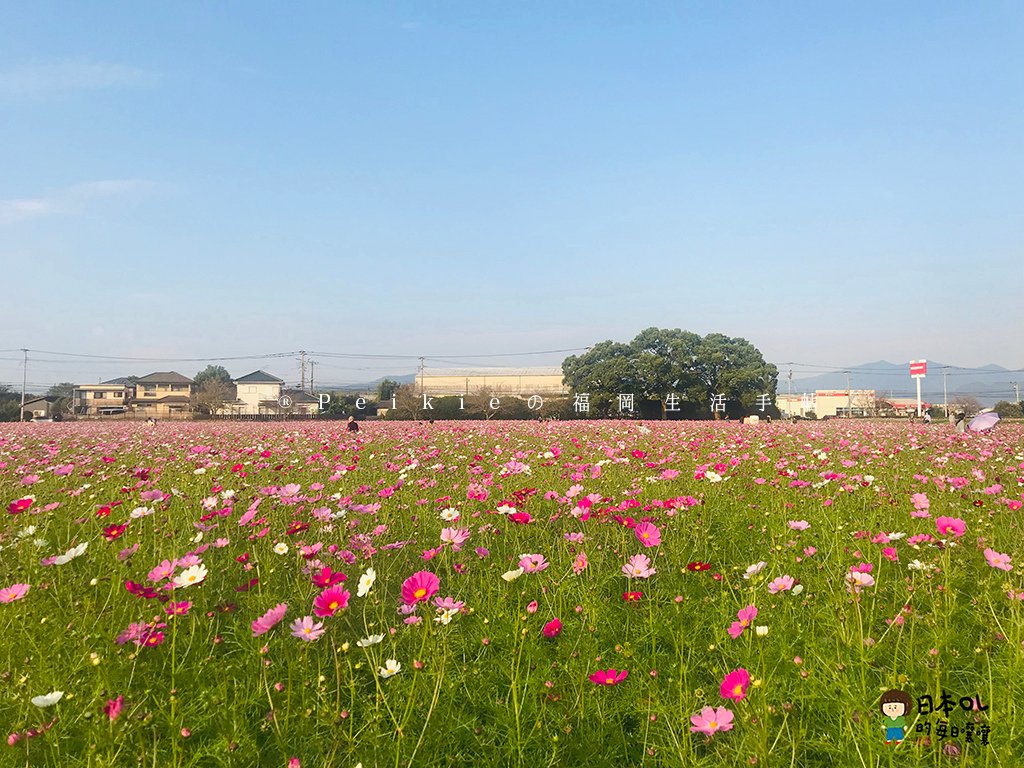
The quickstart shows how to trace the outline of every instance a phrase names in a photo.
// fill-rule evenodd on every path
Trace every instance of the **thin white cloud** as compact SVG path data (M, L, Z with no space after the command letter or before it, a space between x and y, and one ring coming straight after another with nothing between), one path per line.
M142 194L152 190L156 185L151 182L135 179L91 181L72 185L35 198L0 199L0 225L13 223L46 216L79 212L91 203L108 198Z
M46 62L21 63L0 70L0 95L28 97L42 97L76 91L121 88L143 88L155 85L159 76L153 72L133 67L85 59Z

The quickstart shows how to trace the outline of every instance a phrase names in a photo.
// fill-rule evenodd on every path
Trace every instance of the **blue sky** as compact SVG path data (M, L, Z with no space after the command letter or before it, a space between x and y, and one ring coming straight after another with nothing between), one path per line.
M489 359L460 357L580 348L607 338L626 341L649 325L747 337L770 361L836 365L929 358L966 366L995 362L1022 368L1020 274L1024 236L1024 5L1017 3L198 3L39 3L6 3L0 37L0 350L21 348L123 357L188 358L253 355L294 350L435 357L461 364L558 364L564 354ZM201 363L86 362L37 354L30 381L89 380L167 368L193 375ZM415 360L323 359L317 375L324 382L357 381L415 370ZM294 380L298 369L289 359L229 363L236 376L258 367ZM21 383L18 355L1 352L0 382Z

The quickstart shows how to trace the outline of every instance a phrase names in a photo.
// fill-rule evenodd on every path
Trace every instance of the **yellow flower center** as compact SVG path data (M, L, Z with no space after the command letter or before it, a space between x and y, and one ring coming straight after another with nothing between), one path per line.
M426 594L426 589L421 587L421 588L414 590L414 598L423 598Z
M606 678L606 684L610 684L609 685L614 683L614 677L609 676L607 677Z
M742 696L743 691L742 690L742 686L738 684L734 687L733 692L735 697L736 695L737 697Z
M712 730L717 730L718 726L717 722L713 720L708 723L708 727Z

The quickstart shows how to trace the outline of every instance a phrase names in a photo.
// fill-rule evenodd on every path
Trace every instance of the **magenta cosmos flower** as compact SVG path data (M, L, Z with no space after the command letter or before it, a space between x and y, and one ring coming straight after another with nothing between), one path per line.
M714 708L705 706L700 712L691 716L691 732L698 733L703 733L710 736L719 731L727 731L733 728L733 714L729 709L722 707Z
M635 526L634 533L639 541L646 547L653 547L661 544L661 533L659 528L652 523L648 522L642 522Z
M720 691L723 698L732 699L736 701L744 700L751 681L749 673L745 668L739 668L728 673L721 684Z
M562 623L557 617L543 627L543 632L544 636L549 639L557 637L562 631Z
M252 626L253 636L259 636L264 634L282 620L288 608L288 604L282 603L269 610L262 616L252 622Z
M628 675L628 671L624 670L618 671L612 668L605 670L599 670L589 676L589 679L596 684L600 685L609 686L615 685L624 680Z
M936 519L936 527L940 535L951 535L957 537L963 536L966 531L966 524L962 519L943 516Z
M407 578L402 585L401 592L403 601L408 605L427 600L439 590L439 579L434 573L427 571L419 571Z
M1006 554L999 553L990 548L985 548L984 554L988 563L991 567L1007 571L1011 571L1013 567L1011 563L1011 557ZM3 602L2 597L0 597L0 602Z
M350 592L339 586L335 586L327 589L314 599L314 613L319 617L326 617L333 616L337 613L346 609L348 605L350 597Z
M652 567L650 558L642 554L637 554L632 557L627 564L622 567L622 571L628 578L647 578L656 573L656 570Z

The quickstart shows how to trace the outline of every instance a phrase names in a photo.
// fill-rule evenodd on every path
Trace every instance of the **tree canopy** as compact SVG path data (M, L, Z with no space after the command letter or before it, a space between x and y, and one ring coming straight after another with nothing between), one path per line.
M223 366L217 365L208 365L204 370L196 374L194 381L197 388L201 388L205 384L212 381L221 383L229 386L232 385L232 378L229 372Z
M563 363L564 380L574 393L588 393L592 409L601 414L618 411L618 395L633 395L636 400L661 402L664 407L670 394L677 396L679 413L688 417L737 416L756 412L762 403L759 399L761 395L769 395L768 403L774 403L778 371L775 366L765 362L759 350L746 340L715 333L704 336L678 329L660 329L651 327L641 332L629 344L607 340L596 344L583 355L569 357ZM723 410L712 412L713 397Z

